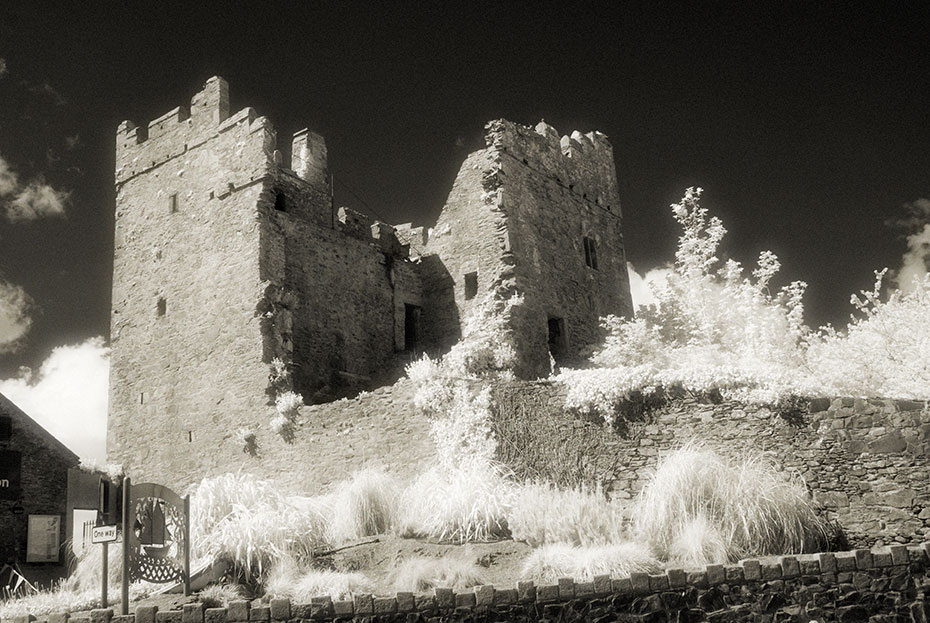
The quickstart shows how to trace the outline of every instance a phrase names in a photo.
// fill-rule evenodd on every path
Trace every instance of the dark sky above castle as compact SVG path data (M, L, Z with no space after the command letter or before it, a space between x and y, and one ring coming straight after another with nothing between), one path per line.
M54 347L108 334L113 220L113 146L116 124L127 118L143 124L190 98L212 74L229 80L233 110L250 105L273 120L281 137L306 126L326 136L337 201L391 222L434 223L465 154L483 145L483 123L499 116L530 125L543 118L561 131L601 129L615 145L628 258L641 273L673 259L677 233L668 208L692 184L705 188L705 203L728 227L725 252L751 266L760 250L771 249L783 261L782 280L805 279L810 285L806 300L809 324L844 323L850 314L849 294L872 285L874 269L900 266L906 246L902 231L885 223L908 216L904 205L930 196L930 44L930 3L855 4L798 2L697 3L690 7L651 2L577 3L358 3L344 2L206 3L24 2L5 0L0 8L0 282L29 294L31 327L18 352L0 354L0 380L15 374L19 365L38 366Z

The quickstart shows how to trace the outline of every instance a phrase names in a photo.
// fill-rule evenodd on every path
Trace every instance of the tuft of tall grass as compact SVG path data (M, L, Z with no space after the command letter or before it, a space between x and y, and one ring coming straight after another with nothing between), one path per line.
M670 563L682 567L701 567L711 564L724 564L729 562L728 544L718 528L703 515L699 514L679 526L679 531L669 545L668 556Z
M310 506L303 507L286 498L269 482L260 480L248 474L228 473L219 477L205 479L192 491L192 543L195 557L226 558L247 580L260 578L270 565L284 557L310 558L314 549L325 544L326 522L322 514Z
M698 443L690 442L661 461L654 476L637 498L634 508L634 529L636 534L647 541L659 557L667 560L678 552L698 552L710 545L708 538L725 542L729 561L749 556L799 553L817 551L826 543L825 523L817 516L804 484L781 473L759 453L748 453L735 460L726 459ZM706 529L700 530L699 516L720 534L709 537ZM684 542L689 536L700 541L689 545Z
M646 545L634 542L579 547L565 544L555 544L545 545L534 550L525 561L522 571L523 577L540 581L552 582L565 577L570 577L578 580L591 581L596 575L610 575L614 577L627 576L634 572L655 573L660 569L660 564Z
M231 602L244 599L245 595L241 586L234 584L215 584L209 586L198 593L197 598L204 604L206 608L225 607Z
M333 543L339 543L386 532L392 527L397 513L398 496L400 489L396 481L385 473L371 469L365 469L355 473L349 481L338 486L333 494L329 528L329 534Z
M574 545L593 545L619 541L622 535L623 512L618 502L609 501L600 486L590 489L583 486L561 490L549 483L527 483L515 489L507 520L513 538L535 546L550 543L562 543Z
M329 596L336 600L345 598L357 593L372 593L375 585L366 577L359 573L349 573L315 569L304 569L292 558L285 557L277 561L268 574L264 584L266 598L277 597L285 597L297 603L310 603L312 597Z
M394 590L420 593L429 591L438 587L462 590L487 583L484 572L474 562L457 557L447 556L442 558L413 557L403 561L397 565L392 573L392 583Z
M507 470L501 465L483 460L463 461L454 467L438 467L425 472L406 488L401 497L400 514L397 531L401 536L416 536L461 542L481 541L509 536L507 517L513 494L513 485L507 476Z

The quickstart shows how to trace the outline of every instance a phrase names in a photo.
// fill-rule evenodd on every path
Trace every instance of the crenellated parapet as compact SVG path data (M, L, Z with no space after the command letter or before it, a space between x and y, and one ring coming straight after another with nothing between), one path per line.
M173 159L178 158L218 137L233 136L232 149L224 146L224 157L238 156L241 162L227 163L227 168L236 169L238 178L224 181L223 187L234 187L264 175L273 168L292 172L297 178L321 188L328 184L327 151L324 138L306 128L294 134L292 142L292 162L286 163L278 150L277 133L269 119L258 115L252 107L246 107L234 114L230 114L228 83L222 78L215 76L206 81L204 88L193 96L189 105L178 106L145 125L139 125L132 121L124 121L118 126L116 140L116 168L115 181L118 186L138 175L154 169ZM252 148L243 150L243 143ZM242 158L249 159L243 167ZM247 180L241 179L245 172Z
M592 201L606 210L620 215L618 188L612 147L606 136L600 132L594 131L584 134L576 130L569 135L560 136L554 127L542 121L533 128L504 120L495 120L486 125L486 140L489 146L497 149L544 175L549 176L584 200Z

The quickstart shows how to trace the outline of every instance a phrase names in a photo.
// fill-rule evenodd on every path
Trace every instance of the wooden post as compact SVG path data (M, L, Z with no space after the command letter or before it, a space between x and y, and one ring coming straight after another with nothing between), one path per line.
M105 610L108 606L108 542L102 542L102 585L101 608Z
M131 507L130 509L131 497L131 481L128 476L123 478L122 515L122 537L123 541L122 562L121 595L121 613L124 617L129 614L129 581L130 575L129 571L130 523Z
M191 587L191 580L190 557L191 546L190 513L190 496L189 494L184 497L184 590L184 596L190 595Z

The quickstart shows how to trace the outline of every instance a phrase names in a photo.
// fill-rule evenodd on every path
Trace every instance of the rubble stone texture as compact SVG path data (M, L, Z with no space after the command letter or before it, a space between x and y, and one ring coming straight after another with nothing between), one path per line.
M599 132L561 137L545 122L532 129L501 120L487 124L487 147L470 155L462 166L437 223L431 231L405 224L396 228L332 204L325 139L305 129L292 137L291 162L285 163L273 125L248 107L230 116L228 85L214 76L186 107L179 107L140 128L128 120L119 126L116 143L116 203L108 460L122 464L137 482L147 480L180 487L208 476L238 469L282 477L291 488L311 491L382 455L384 465L394 468L404 447L409 459L397 468L412 470L428 452L422 439L425 427L405 392L387 392L385 400L330 402L354 389L376 386L385 374L424 350L440 354L461 336L463 318L483 299L521 293L525 301L511 321L516 338L517 374L527 379L549 374L551 352L558 361L568 361L597 339L598 316L633 314L621 230L620 206L612 147ZM270 429L275 397L293 390L307 403L290 434L281 435ZM270 363L276 358L288 364L290 378L270 383ZM298 475L294 463L308 466ZM373 415L377 428L364 424Z

